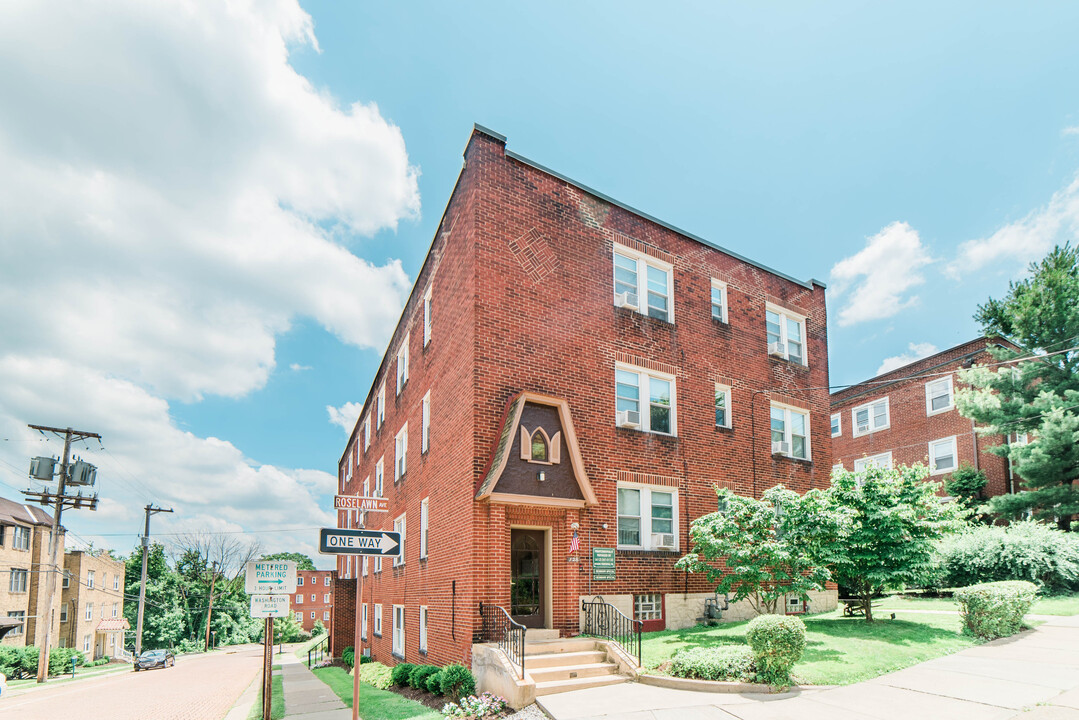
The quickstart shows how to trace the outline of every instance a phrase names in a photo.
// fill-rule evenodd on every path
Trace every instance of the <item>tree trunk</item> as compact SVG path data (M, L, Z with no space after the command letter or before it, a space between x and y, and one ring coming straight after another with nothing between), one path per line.
M1071 531L1072 527L1072 515L1067 515L1058 517L1057 523L1059 529L1065 532Z
M866 622L873 623L872 608L872 602L873 590L870 584L866 583L863 590L863 595L864 611Z

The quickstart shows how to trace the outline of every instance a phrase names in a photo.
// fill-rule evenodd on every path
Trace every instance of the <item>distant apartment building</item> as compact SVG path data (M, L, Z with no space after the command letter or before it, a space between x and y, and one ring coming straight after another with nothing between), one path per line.
M49 616L44 597L44 584L50 564L48 554L52 516L39 508L0 497L0 617L17 626L5 634L0 644L17 646L38 645L44 644L45 620ZM55 647L59 628L60 593L58 582L53 601L54 616L53 643ZM60 547L64 543L61 529Z
M123 561L115 560L105 551L92 552L70 551L64 555L64 571L60 612L60 633L59 646L79 649L90 659L117 656L124 646L124 633L130 626L123 614L125 579L125 566Z
M969 465L984 472L987 478L986 497L1014 492L1019 479L1012 473L1008 460L987 450L1009 439L999 436L978 435L974 421L960 416L955 403L955 393L961 386L956 371L976 365L996 362L987 348L994 346L1016 348L1005 340L979 338L940 352L832 394L831 399L831 431L832 457L836 467L857 471L873 464L889 467L922 463L929 467L931 479L943 481L960 466ZM1010 438L1011 442L1025 441L1021 438Z
M297 622L301 623L305 631L312 632L316 621L320 621L332 633L332 622L334 602L334 591L336 583L336 571L330 570L298 570L296 592L292 597L292 611Z

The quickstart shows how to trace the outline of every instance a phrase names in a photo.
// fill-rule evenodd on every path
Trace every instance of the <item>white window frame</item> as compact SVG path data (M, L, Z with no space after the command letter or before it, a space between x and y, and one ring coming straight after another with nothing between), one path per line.
M392 605L392 628L391 651L393 655L403 659L405 655L405 609L403 605Z
M638 378L638 395L637 402L640 415L640 423L638 431L647 432L675 437L678 433L677 420L677 379L672 375L623 363L615 363L615 375L616 423L617 425L618 379L618 371L636 374ZM650 396L650 383L653 378L670 383L671 392L670 421L671 428L669 433L651 429Z
M886 452L860 458L854 459L854 472L861 472L873 466L881 467L889 470L893 468L893 458L891 450Z
M364 428L363 437L364 435L364 452L366 453L370 446L370 418L369 414L365 417L363 426Z
M364 556L362 560L362 576L367 576L368 572L368 557Z
M62 584L63 589L69 588L70 585L71 575L70 571L63 571Z
M430 405L431 401L431 393L429 389L422 399L421 408L421 454L425 453L429 450L430 438L430 433L431 411Z
M840 437L842 434L842 413L833 413L830 418L831 425L830 427L831 437Z
M325 604L329 604L330 602L330 594L328 593L324 593L323 598L323 603Z
M296 604L298 605L302 605L303 603L304 594L302 593L298 593L296 597Z
M302 587L304 584L304 580L303 576L298 576L296 579L296 583L298 587Z
M429 513L429 498L425 498L421 500L420 509L420 559L426 559L428 554L428 535Z
M87 602L85 608L85 612L84 616L85 620L93 620L93 608L94 602Z
M385 380L380 385L377 397L376 420L376 429L380 429L385 420Z
M362 607L361 618L361 640L368 640L368 604L364 603Z
M60 616L60 622L65 623L69 621L69 603L63 603L61 607Z
M726 420L725 424L716 423L716 427L728 428L732 428L732 414L731 387L717 383L715 385L715 394L717 402L721 393L725 398L725 410Z
M674 536L674 551L678 551L680 547L679 508L679 496L678 489L674 487L642 484L629 482L618 482L616 492L616 536L617 548L633 550L654 550L652 543L652 492L671 494L672 498L672 532ZM640 492L640 516L621 516L617 507L617 490L635 490ZM620 517L638 517L641 544L634 545L622 543L618 524Z
M311 612L310 610L310 619L314 620L316 617L316 611L312 610Z
M426 654L428 649L428 606L423 605L419 609L419 619L418 648L419 652Z
M768 337L767 328L767 313L771 312L780 316L780 327L779 340L784 346L784 352L779 356L790 362L808 367L809 363L808 354L808 341L806 329L806 317L790 310L771 303L766 303L766 350L771 341ZM792 359L790 353L788 321L800 325L802 356L800 360Z
M14 568L10 570L9 588L9 592L14 593L22 593L28 591L29 582L29 573L28 569ZM21 579L21 582L16 582L17 579Z
M790 446L790 451L781 455L794 459L808 461L812 461L811 436L812 429L811 420L811 414L809 410L779 403L773 401L770 405L769 424L769 443L774 442L771 435L771 410L780 409L784 411L784 441ZM805 419L805 456L801 457L793 454L794 448L791 416L795 414L802 415Z
M380 497L384 497L384 456L381 456L377 462L375 468L375 483L374 488L375 496Z
M95 580L96 574L94 570L88 570L87 575L87 589L95 589Z
M950 375L944 377L936 378L926 383L925 387L926 403L926 411L927 417L951 411L955 407L954 396L954 390L952 376ZM940 395L935 396L931 395L931 386L945 381L947 385L948 405L935 411L932 407L932 399Z
M120 582L119 574L114 575L113 589L115 590L119 590L119 586Z
M400 533L400 553L394 556L392 561L393 567L399 567L405 564L406 523L406 513L403 513L394 520L393 527L394 532Z
M955 472L959 467L957 440L957 436L952 436L928 442L928 455L931 475L945 474ZM953 464L951 467L941 469L937 467L934 448L938 446L946 446L950 447Z
M25 551L29 551L30 547L31 528L19 525L14 525L12 533L12 545L13 549Z
M322 617L323 622L326 622L330 620L330 615L329 611L324 610L323 613L323 619Z
M432 338L432 287L428 286L423 297L423 346L426 347L429 345Z
M407 472L408 422L406 422L398 433L395 438L395 445L394 482L399 481Z
M382 637L382 609L383 607L381 603L374 603L374 623L373 630L376 637Z
M296 621L302 623L303 619L303 613L301 612L294 612L294 617Z
M311 593L310 598L311 598L310 602L312 603L316 603L317 601L317 593Z
M406 333L401 346L397 353L396 394L399 396L407 383L409 376L409 343L410 333Z
M710 299L710 314L713 320L725 323L728 323L728 284L714 278L711 280ZM716 291L719 292L721 304L719 308L720 312L718 318L716 312L716 301L715 299Z
M862 404L851 409L852 437L859 437L885 430L890 429L890 400L888 395ZM883 402L885 409L885 423L878 427L874 427L873 423L876 416L873 407ZM868 430L863 431L859 431L859 426L857 420L857 413L865 409L868 413Z
M674 270L673 265L652 257L644 253L616 243L613 248L612 261L612 291L616 287L614 278L616 265L614 255L620 255L635 263L637 307L632 309L636 312L645 316L652 317L648 311L648 291L647 268L650 266L655 269L666 273L667 281L667 318L655 317L653 318L673 324L675 320L674 309L675 302L674 295ZM617 296L617 291L613 291L612 297Z
M374 560L374 568L373 572L377 574L377 573L381 573L382 569L382 556L376 556Z
M331 584L331 579L328 575L324 577L324 587L329 587Z
M84 644L83 651L87 653L91 652L92 639L92 635L87 633L84 637Z

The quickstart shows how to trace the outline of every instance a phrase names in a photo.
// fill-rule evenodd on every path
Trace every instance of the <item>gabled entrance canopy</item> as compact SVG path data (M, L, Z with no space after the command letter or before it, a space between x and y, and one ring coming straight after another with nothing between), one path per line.
M475 496L477 501L581 508L599 504L585 471L568 405L566 400L523 391L511 399L507 406L501 431L488 464L488 468Z

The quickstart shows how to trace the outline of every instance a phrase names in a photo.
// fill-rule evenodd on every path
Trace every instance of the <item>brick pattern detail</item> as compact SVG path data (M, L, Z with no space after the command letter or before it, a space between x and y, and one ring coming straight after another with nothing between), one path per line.
M628 236L616 231L607 231L606 235L611 238L613 242L648 255L669 264L675 264L675 258L672 254L652 245Z
M536 283L541 281L558 267L558 258L552 251L546 238L534 228L520 237L509 242L509 248L531 280Z
M682 483L682 478L678 477L621 471L617 471L616 476L617 482L628 482L652 485L657 485L673 487L677 487Z
M673 376L679 376L680 372L678 367L658 361L642 356L634 355L622 352L616 352L615 357L617 362L623 363Z

